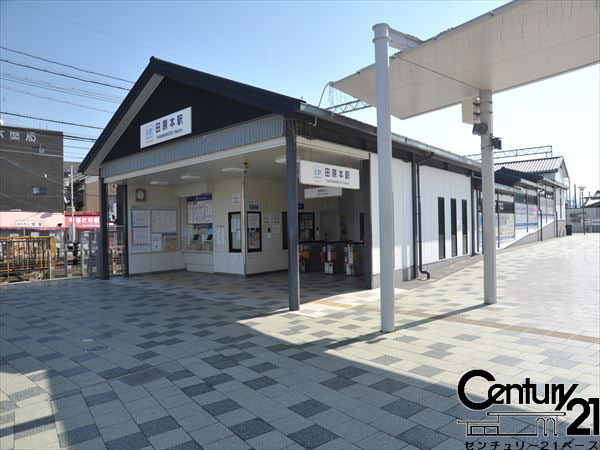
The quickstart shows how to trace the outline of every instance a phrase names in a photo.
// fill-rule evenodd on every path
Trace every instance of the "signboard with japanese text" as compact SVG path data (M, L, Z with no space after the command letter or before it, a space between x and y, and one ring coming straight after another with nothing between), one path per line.
M191 106L184 109L167 115L146 123L140 126L140 148L143 148L176 138L185 135L190 134L192 130L191 117Z
M356 169L328 164L309 161L304 160L300 160L300 183L308 185L326 186L350 189L360 189L360 174L358 169Z
M342 196L342 188L332 187L320 187L318 188L310 188L304 190L304 195L305 199L319 198L332 197L337 197Z
M187 197L187 212L188 224L211 224L213 221L213 214L212 193L207 193L196 196Z
M21 141L31 143L37 143L37 134L33 131L20 130L0 129L0 139L8 141Z
M100 215L88 216L82 215L78 215L74 217L74 224L76 229L83 228L92 229L100 227ZM71 217L69 213L65 213L65 226L71 226Z

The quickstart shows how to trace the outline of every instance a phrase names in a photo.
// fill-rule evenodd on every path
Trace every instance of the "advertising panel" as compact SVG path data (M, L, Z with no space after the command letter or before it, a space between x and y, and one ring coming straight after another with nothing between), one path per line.
M527 226L528 218L528 213L527 204L515 203L514 207L515 211L515 218L516 226L519 227L523 227Z

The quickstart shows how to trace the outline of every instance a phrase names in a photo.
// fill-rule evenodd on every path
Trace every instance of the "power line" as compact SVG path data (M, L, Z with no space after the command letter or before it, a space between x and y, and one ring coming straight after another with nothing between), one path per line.
M68 125L94 129L103 130L103 127L92 126L92 125L79 124L71 122L60 121L56 120L37 117L19 114L0 111L0 114L4 114L12 116L44 121L48 122L64 124Z
M67 101L49 97L44 96L29 92L20 90L5 86L2 86L2 89L10 90L11 91L20 93L35 97L52 101L60 103L67 104L87 109L108 113L113 114L114 111L107 110L90 106Z
M88 150L91 148L89 147L76 146L70 145L63 145L64 148L68 148L81 149Z
M34 206L36 210L41 210L43 209L39 206L41 205L36 205L32 203L25 200L19 199L11 196L2 192L0 192L0 196L1 195L14 201L32 206ZM60 196L44 196L44 198L57 198ZM19 227L13 227L16 228L21 228ZM61 196L59 197L65 197L63 196L65 195Z
M71 65L55 61L41 57L30 54L25 52L12 49L2 46L0 48L5 50L11 52L23 55L43 61L54 64L62 66L83 72L104 77L126 82L129 83L134 84L134 82L129 80L104 74L97 72L81 68Z
M62 186L63 182L59 182L50 178L49 178L47 174L42 174L38 173L19 164L15 162L0 155L0 159L1 159L27 172L37 176L51 182L59 184Z
M67 86L63 86L39 80L32 79L25 77L20 77L5 72L0 74L0 79L16 83L40 88L63 93L104 101L120 104L122 98L106 94Z
M105 86L126 91L129 91L129 88L124 87L110 84L98 81L86 79L70 75L41 68L24 64L19 63L1 58L0 57L0 61L17 66L39 71L55 75L73 79L84 82L96 84Z

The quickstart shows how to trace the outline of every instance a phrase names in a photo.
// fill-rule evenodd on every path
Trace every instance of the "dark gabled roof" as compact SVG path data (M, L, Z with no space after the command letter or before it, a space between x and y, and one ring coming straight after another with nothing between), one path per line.
M256 106L272 112L287 116L300 109L304 101L231 80L151 57L149 63L108 123L80 165L78 170L85 172L108 139L153 75L158 75L207 91Z
M520 179L524 179L531 182L536 183L543 179L542 175L523 172L505 167L495 167L495 176L515 177Z
M556 157L551 157L509 162L500 162L496 163L496 167L503 167L521 172L538 174L545 173L550 173L557 172L560 168L564 160L562 156L558 156Z

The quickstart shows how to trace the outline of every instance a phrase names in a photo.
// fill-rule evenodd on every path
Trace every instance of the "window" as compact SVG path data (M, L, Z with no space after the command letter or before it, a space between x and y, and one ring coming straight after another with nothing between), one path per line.
M467 227L468 223L467 200L462 199L462 227L463 249L463 255L468 255L468 229Z
M452 257L456 257L458 253L457 240L457 204L456 199L451 199L451 251Z
M228 212L229 232L229 252L241 252L241 212Z
M42 154L46 154L46 148L40 145L41 146L33 147L32 146L32 151L33 153Z
M440 260L445 258L445 218L444 197L438 197L438 233L439 255Z
M33 185L32 190L33 195L46 195L46 187L42 186L34 186Z

